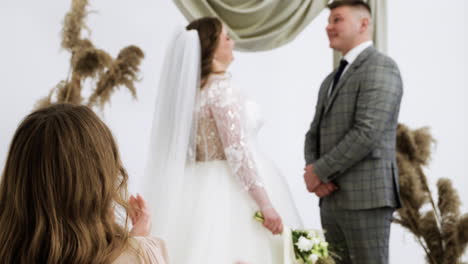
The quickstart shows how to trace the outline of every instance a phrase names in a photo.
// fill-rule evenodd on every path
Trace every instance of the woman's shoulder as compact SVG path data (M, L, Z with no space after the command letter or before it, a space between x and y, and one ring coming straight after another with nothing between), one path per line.
M136 241L139 243L146 244L150 244L163 245L165 244L164 240L161 239L153 236L135 236L130 238L131 240Z
M130 237L130 247L112 264L142 263L140 264L165 264L169 263L168 255L166 246L163 240L158 238L149 236L143 237Z
M211 91L216 92L221 91L231 86L231 74L229 73L224 73L220 74L212 74L209 76L207 81L205 85L202 90Z
M202 96L216 101L221 100L227 100L230 102L236 102L236 100L241 100L244 96L241 91L237 88L235 84L233 84L232 79L230 73L225 73L221 74L215 74L211 75L206 85L202 89L202 93L206 96Z

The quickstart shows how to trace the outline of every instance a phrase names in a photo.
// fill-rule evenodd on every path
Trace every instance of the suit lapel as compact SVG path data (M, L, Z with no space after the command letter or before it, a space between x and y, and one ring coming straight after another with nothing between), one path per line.
M356 59L349 67L341 78L331 94L329 99L326 104L324 114L328 112L337 96L339 90L345 85L348 80L353 74L367 59L372 53L376 52L375 48L371 46L371 47L366 48ZM328 85L331 86L331 83Z
M326 106L328 97L328 92L331 85L333 81L333 77L335 74L337 70L336 68L323 82L319 93L319 98L318 102L320 107L319 109L321 109Z

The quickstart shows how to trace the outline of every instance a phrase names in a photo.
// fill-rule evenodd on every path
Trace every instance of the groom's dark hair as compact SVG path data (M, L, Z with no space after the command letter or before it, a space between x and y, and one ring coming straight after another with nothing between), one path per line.
M327 7L331 10L343 6L348 6L353 7L362 8L368 11L370 15L371 14L372 14L370 6L365 2L361 0L336 0L327 5Z

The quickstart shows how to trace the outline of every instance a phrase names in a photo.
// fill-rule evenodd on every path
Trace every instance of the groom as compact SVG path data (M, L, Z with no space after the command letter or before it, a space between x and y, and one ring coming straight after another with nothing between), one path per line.
M315 115L305 139L305 155L306 165L304 177L308 190L320 197L320 207L322 227L326 230L326 238L334 250L341 258L337 263L368 264L388 263L388 249L390 226L394 210L400 207L398 179L395 148L396 144L396 128L402 94L402 82L398 68L394 61L374 48L372 42L372 23L370 7L363 1L351 0L333 1L328 7L331 11L326 29L331 47L343 55L340 66L327 77L322 84L319 92Z

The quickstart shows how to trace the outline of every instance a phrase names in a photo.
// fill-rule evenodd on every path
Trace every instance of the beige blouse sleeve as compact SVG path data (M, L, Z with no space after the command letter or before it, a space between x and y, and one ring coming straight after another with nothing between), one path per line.
M132 247L121 255L113 264L128 264L132 263L145 264L168 264L169 260L168 256L167 249L163 240L153 237L131 237L131 243Z

